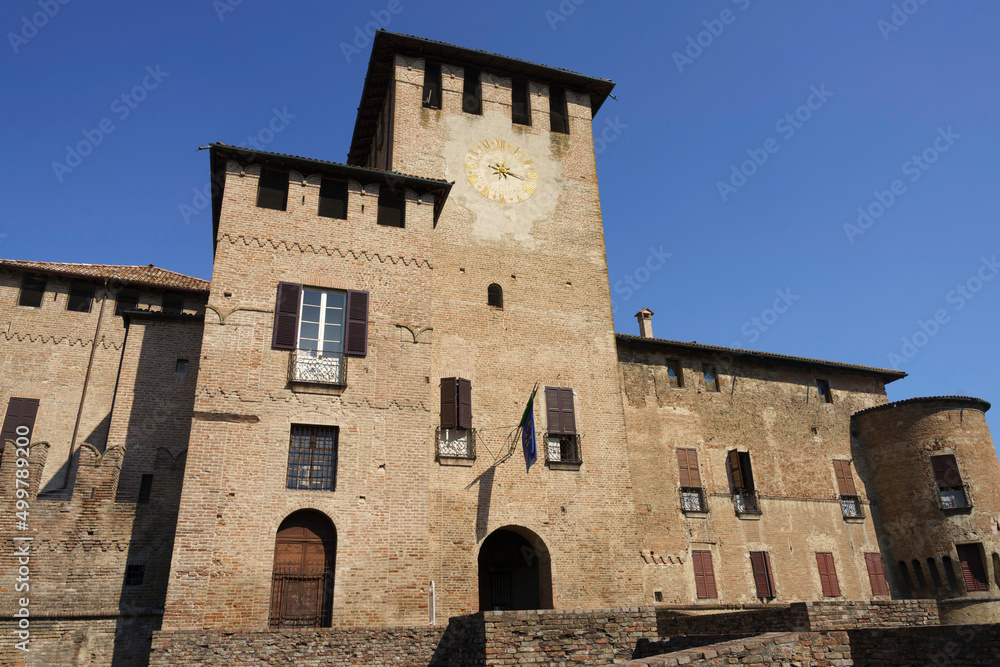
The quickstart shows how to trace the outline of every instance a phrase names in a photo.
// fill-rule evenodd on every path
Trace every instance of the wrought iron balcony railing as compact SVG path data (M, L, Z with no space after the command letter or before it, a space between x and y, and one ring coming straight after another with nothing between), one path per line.
M438 427L436 431L436 455L438 459L445 458L476 459L475 438L475 429L442 428Z
M293 350L290 356L288 377L289 381L298 382L346 386L346 373L347 359L342 353L334 352L324 352L312 350Z
M552 463L582 463L580 447L580 434L560 434L546 433L544 438L546 453L546 461Z
M684 487L680 488L681 508L683 512L707 512L708 510L703 489L694 487Z
M863 506L860 496L841 495L840 497L840 501L844 518L864 518Z
M738 489L733 495L737 515L758 515L762 513L760 508L759 501L756 491L742 489Z

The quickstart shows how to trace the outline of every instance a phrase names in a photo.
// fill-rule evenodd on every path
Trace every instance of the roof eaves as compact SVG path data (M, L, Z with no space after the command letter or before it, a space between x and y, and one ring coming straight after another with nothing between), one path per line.
M718 346L656 338L652 338L616 333L617 339L633 342L655 344L677 347L694 350L722 352L742 356L801 364L816 365L860 372L882 376L888 383L906 377L907 373L902 371L801 357Z

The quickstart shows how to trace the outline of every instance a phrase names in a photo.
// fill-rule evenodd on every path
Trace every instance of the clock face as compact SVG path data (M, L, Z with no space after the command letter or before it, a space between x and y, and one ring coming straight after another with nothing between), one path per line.
M466 173L471 184L486 198L506 204L517 204L529 198L536 190L538 175L532 159L513 144L501 139L485 139L467 151L465 163Z

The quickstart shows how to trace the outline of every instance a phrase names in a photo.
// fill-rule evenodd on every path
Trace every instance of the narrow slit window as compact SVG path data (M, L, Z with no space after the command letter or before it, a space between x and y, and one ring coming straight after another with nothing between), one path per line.
M512 81L512 123L531 126L530 100L528 82L526 79L514 78Z
M262 168L258 182L257 207L283 211L286 210L289 184L289 175L287 171L267 168Z
M27 274L23 277L19 299L19 305L36 308L40 307L42 302L46 285L46 280L44 276Z
M557 86L550 86L549 103L550 101L550 128L552 132L567 134L569 133L569 127L568 114L565 89Z
M70 293L67 302L67 310L74 312L90 313L92 304L95 294L95 287L90 284L74 282L71 287Z
M137 500L137 503L142 504L150 503L151 492L153 480L153 474L143 474L141 478L140 483Z
M377 223L382 226L404 228L405 226L405 190L401 188L393 190L387 185L380 186L378 205Z
M818 395L821 401L828 403L833 403L833 398L830 387L829 381L825 379L817 379L816 382Z
M422 105L427 108L438 109L442 109L442 84L441 67L440 63L425 61Z
M116 301L116 306L115 315L120 316L123 310L133 310L138 307L139 295L139 290L134 288L123 288L118 294Z
M464 72L463 95L463 112L471 114L482 115L482 99L481 76L479 71L471 68L466 68Z
M328 178L323 178L320 186L318 216L338 219L347 219L348 185L346 181Z
M719 392L720 388L719 381L715 366L706 364L702 366L704 384L707 391L712 392Z

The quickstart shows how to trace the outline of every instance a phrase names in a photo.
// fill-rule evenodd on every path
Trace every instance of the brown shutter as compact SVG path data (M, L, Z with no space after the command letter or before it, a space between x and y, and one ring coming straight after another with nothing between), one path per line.
M832 553L818 553L816 554L823 595L827 597L837 597L841 595L835 567L834 559Z
M458 381L458 415L457 422L458 428L467 429L471 428L472 415L471 400L471 383L469 380L460 378Z
M868 574L873 595L889 595L890 593L887 580L885 576L883 562L879 553L866 553L865 556Z
M750 559L756 588L758 597L765 598L775 597L773 581L773 577L770 566L769 554L766 552L750 552Z
M854 482L849 461L833 460L840 495L853 496L858 496Z
M449 378L443 378L441 381L441 406L440 410L441 422L441 428L456 428L458 425L458 413L457 404L458 400L457 391L457 379L453 377Z
M678 449L677 451L680 473L680 486L690 488L701 488L700 472L699 474L697 453L695 449Z
M17 432L18 427L23 426L29 428L26 436L30 442L39 404L39 399L33 399L10 397L3 425L0 431L0 452L3 452L4 445L7 440L16 441L18 437Z
M573 397L573 390L570 388L559 388L559 409L561 416L560 420L563 434L576 434L576 427Z
M699 599L711 599L717 597L717 593L712 562L711 551L692 551L692 560L694 569L696 588L696 594Z
M278 284L272 342L272 349L295 350L297 341L299 309L302 288L299 284L284 282L279 282Z
M979 545L975 544L968 544L964 545L957 545L957 549L962 573L965 585L968 592L982 591L988 591L989 587L979 550Z
M740 460L739 453L735 450L730 450L728 456L729 467L731 471L734 488L738 490L744 489L743 474L740 464Z
M346 355L365 357L367 352L368 317L369 307L369 295L368 291L348 290L347 297L347 320L345 350Z
M953 487L962 485L962 479L958 469L957 463L953 455L940 455L931 457L931 461L936 483L940 487Z
M549 433L554 434L561 434L562 431L559 406L559 388L551 387L546 387L545 391L547 422L547 428Z

